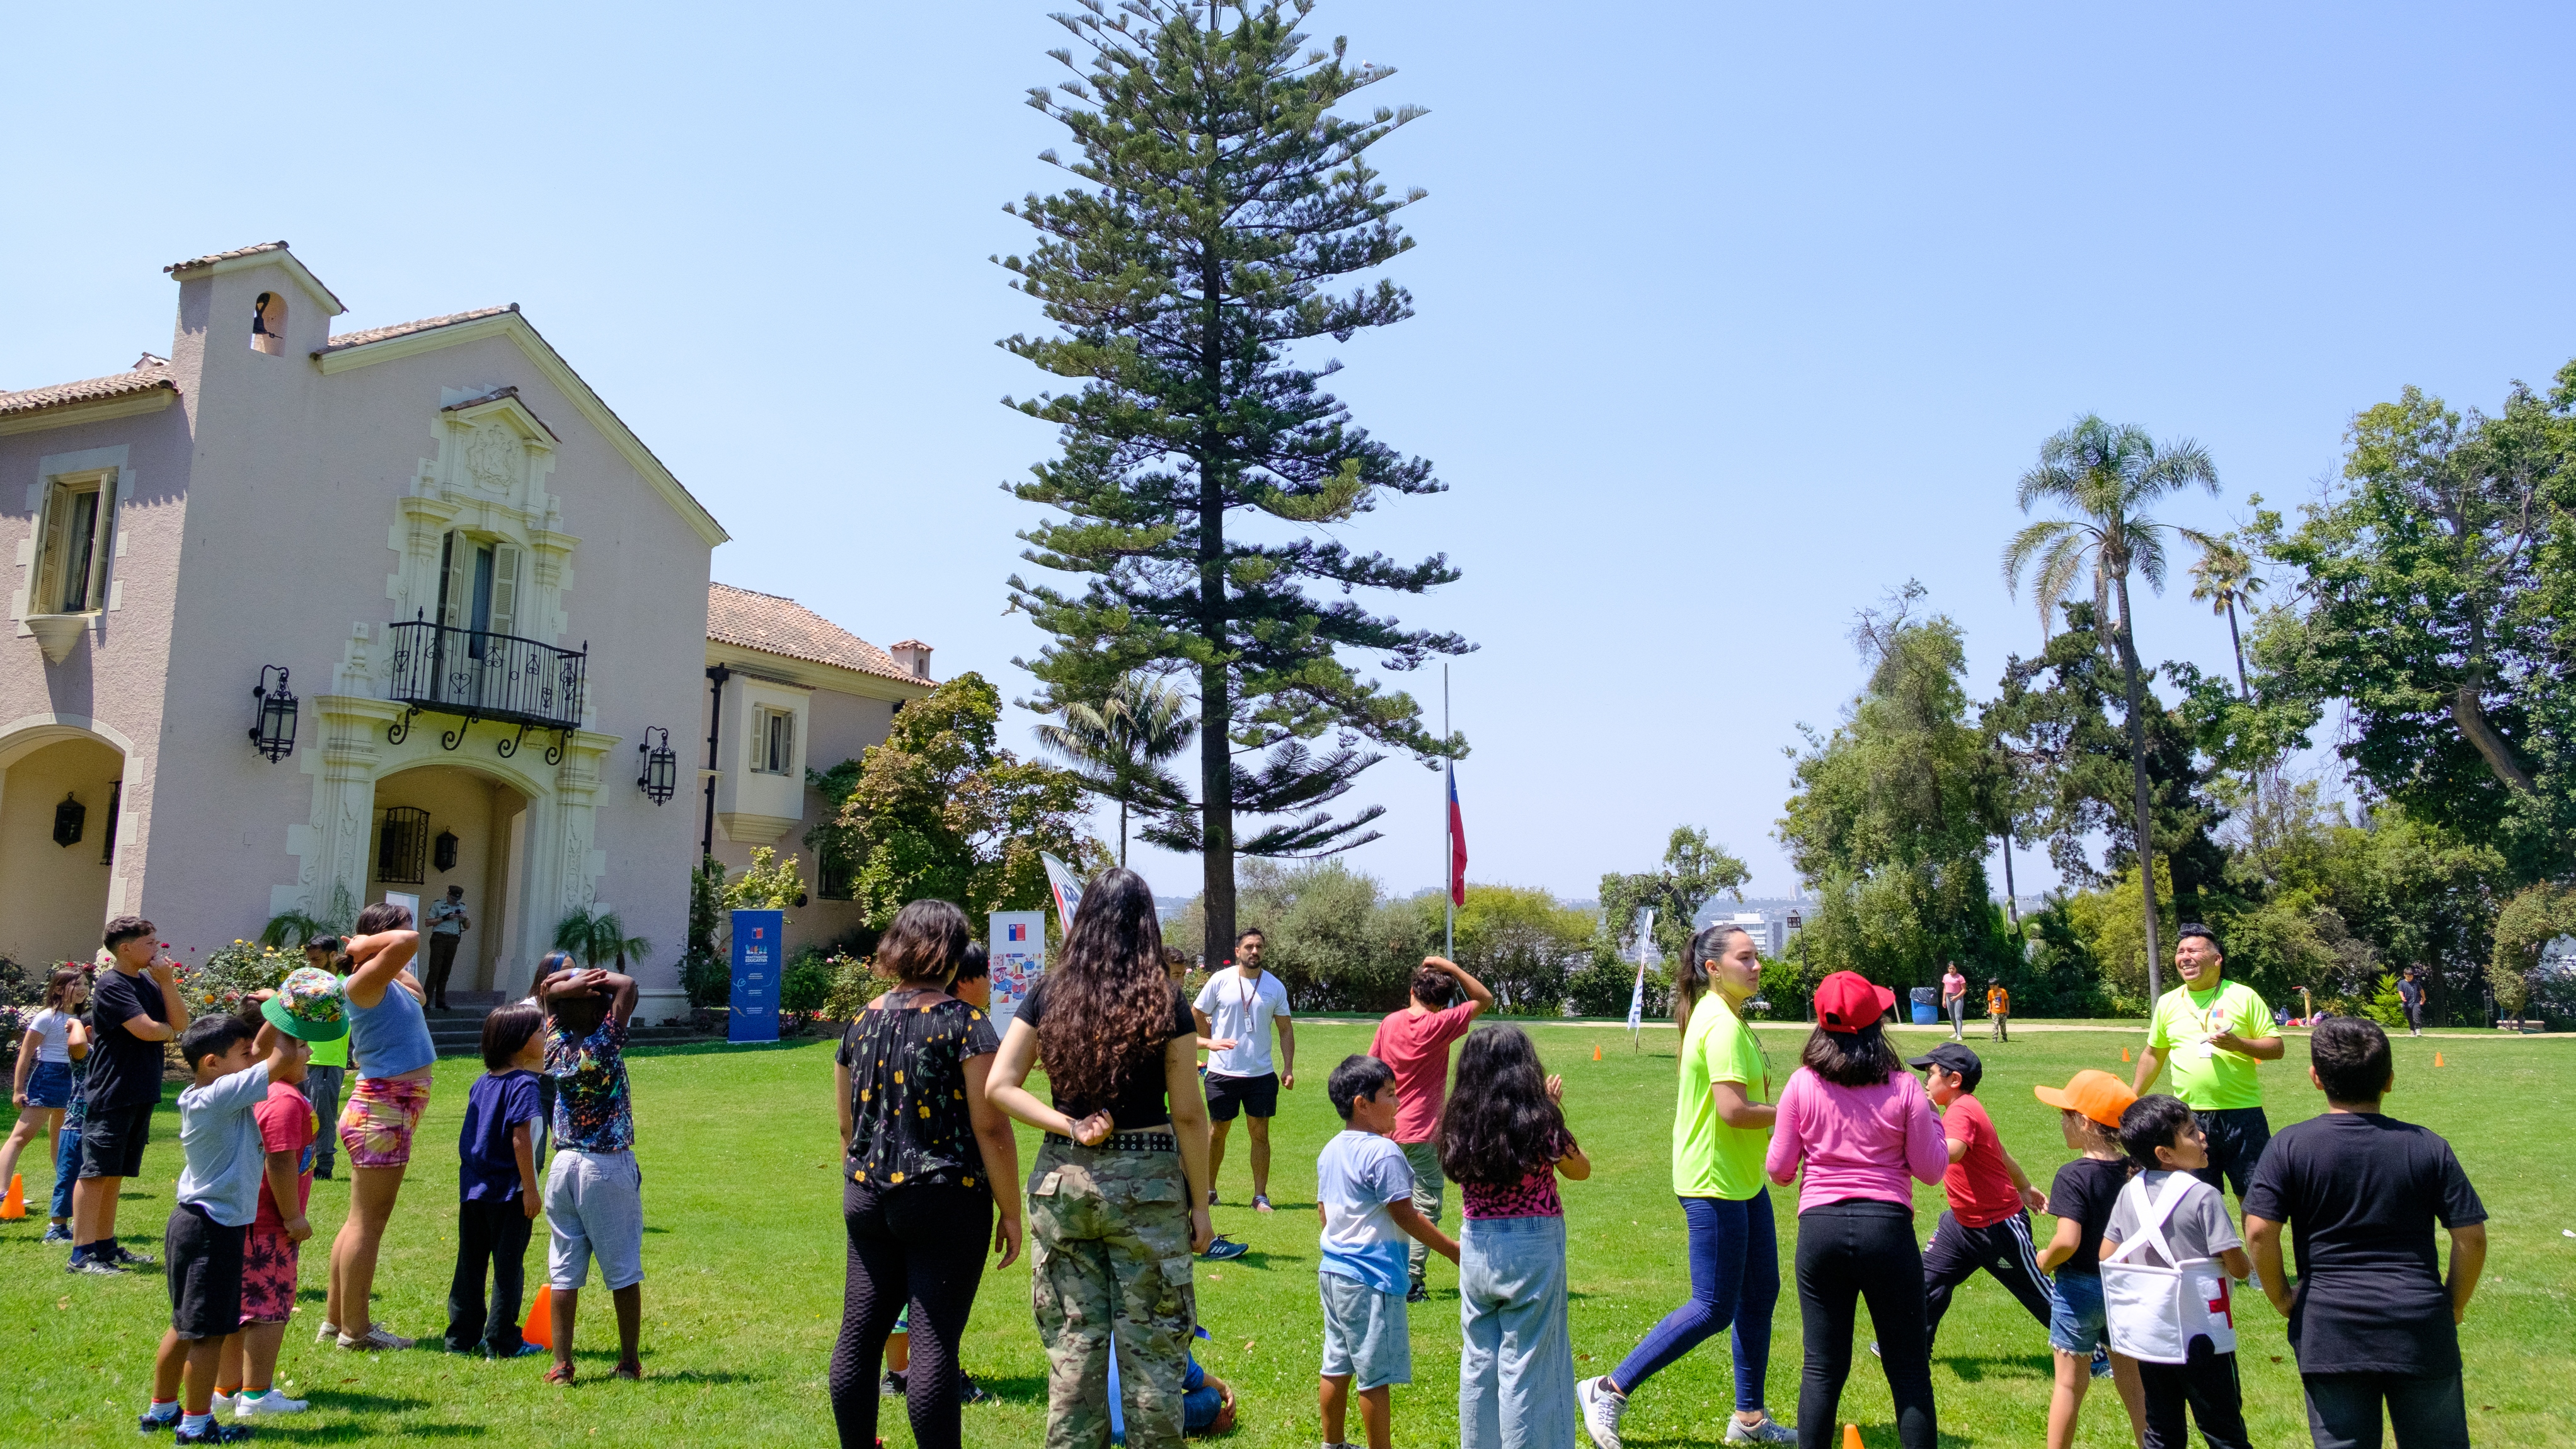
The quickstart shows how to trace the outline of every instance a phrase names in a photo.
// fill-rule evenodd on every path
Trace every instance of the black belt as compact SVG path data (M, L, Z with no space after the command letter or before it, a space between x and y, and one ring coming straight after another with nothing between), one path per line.
M1177 1152L1176 1138L1168 1132L1139 1131L1135 1132L1114 1133L1095 1147L1084 1149L1095 1151L1161 1152ZM1045 1144L1073 1147L1084 1146L1070 1137L1049 1132L1044 1135Z

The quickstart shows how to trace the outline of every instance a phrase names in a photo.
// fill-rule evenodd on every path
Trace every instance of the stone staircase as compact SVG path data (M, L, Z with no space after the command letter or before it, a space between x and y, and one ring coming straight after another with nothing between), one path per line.
M437 1053L443 1057L480 1057L481 1035L484 1019L500 1002L499 993L451 991L448 1009L431 1009L424 1012ZM627 1040L630 1047L682 1044L713 1039L685 1026L645 1024L631 1023Z

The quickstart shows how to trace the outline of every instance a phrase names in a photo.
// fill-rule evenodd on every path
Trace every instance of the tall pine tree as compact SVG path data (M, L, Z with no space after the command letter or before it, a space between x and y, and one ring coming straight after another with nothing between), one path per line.
M1060 427L1063 450L1012 491L1063 513L1021 534L1033 565L1090 579L1079 593L1013 576L1013 598L1052 639L1029 668L1044 686L1038 709L1098 698L1132 670L1192 678L1202 714L1197 800L1147 837L1203 854L1210 955L1231 947L1236 855L1319 855L1365 843L1380 806L1337 821L1327 808L1387 746L1427 759L1464 754L1463 738L1426 733L1415 700L1357 676L1345 651L1398 671L1472 648L1456 634L1407 629L1351 600L1355 587L1416 594L1459 577L1442 554L1410 565L1350 550L1326 531L1371 509L1379 495L1444 492L1428 464L1375 442L1319 384L1339 366L1302 367L1288 357L1294 344L1393 324L1411 315L1410 294L1386 279L1334 296L1336 280L1381 266L1412 246L1389 218L1423 193L1392 200L1363 155L1420 111L1378 108L1364 121L1331 115L1338 101L1393 74L1389 67L1345 64L1346 42L1312 50L1297 29L1310 3L1190 7L1155 0L1079 0L1080 12L1059 18L1089 53L1052 52L1078 79L1031 92L1030 103L1071 131L1079 157L1043 156L1080 179L1078 187L1010 207L1041 234L1030 254L1001 261L1060 331L1001 345L1080 389L1010 404ZM1242 815L1292 816L1245 836Z

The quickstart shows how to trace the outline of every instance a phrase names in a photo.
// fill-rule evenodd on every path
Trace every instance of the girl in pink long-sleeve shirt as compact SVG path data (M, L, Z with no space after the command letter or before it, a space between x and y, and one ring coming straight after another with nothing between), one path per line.
M1912 1227L1912 1181L1936 1185L1949 1167L1945 1136L1923 1089L1882 1036L1881 1022L1895 996L1853 972L1836 972L1821 982L1815 998L1817 1026L1781 1096L1765 1167L1773 1181L1787 1184L1803 1168L1795 1259L1805 1350L1798 1419L1802 1449L1829 1449L1839 1420L1839 1396L1849 1374L1857 1305L1865 1297L1896 1411L1902 1449L1935 1449L1936 1428L1920 1249Z

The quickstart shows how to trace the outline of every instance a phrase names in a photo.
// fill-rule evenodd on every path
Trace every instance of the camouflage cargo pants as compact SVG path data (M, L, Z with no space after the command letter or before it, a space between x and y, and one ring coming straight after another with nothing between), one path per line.
M1042 1147L1028 1183L1035 1319L1050 1360L1047 1449L1105 1449L1110 1440L1107 1376L1113 1341L1120 1358L1126 1443L1133 1449L1176 1449L1183 1441L1183 1381L1195 1311L1186 1185L1178 1153L1096 1150L1052 1140Z

